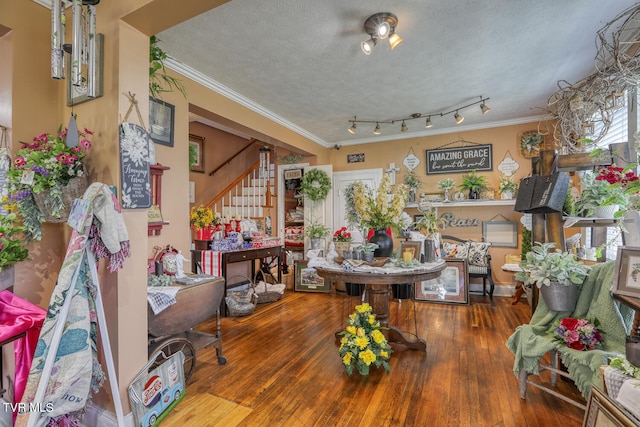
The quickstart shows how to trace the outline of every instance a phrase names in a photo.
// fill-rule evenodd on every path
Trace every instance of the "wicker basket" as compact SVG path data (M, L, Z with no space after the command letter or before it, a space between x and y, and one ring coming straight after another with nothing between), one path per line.
M248 289L240 291L232 291L228 292L228 296L225 297L225 301L227 306L227 312L229 316L237 317L249 315L253 313L257 304L257 296L253 287L249 287Z
M271 273L260 270L255 275L253 284L257 298L257 302L258 304L274 302L280 300L287 285L275 283L278 282Z
M83 175L70 180L68 185L62 188L62 197L63 207L60 211L60 217L57 217L52 214L50 195L50 190L33 195L35 203L39 210L42 214L46 223L57 223L66 222L68 218L74 202L75 198L81 198L88 186L86 175Z

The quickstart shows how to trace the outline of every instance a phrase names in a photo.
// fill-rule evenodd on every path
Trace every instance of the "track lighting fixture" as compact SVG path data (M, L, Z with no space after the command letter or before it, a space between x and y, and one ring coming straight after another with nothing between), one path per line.
M428 116L426 120L425 127L425 128L429 128L433 127L433 125L431 121L431 116Z
M400 131L404 133L409 130L405 121L426 117L425 124L425 129L433 128L432 117L438 116L443 117L452 113L456 124L461 124L465 118L460 112L465 109L475 105L480 105L480 109L483 115L487 114L491 110L485 103L491 98L485 98L481 95L479 100L469 104L457 107L449 111L423 114L421 113L414 113L406 117L402 117L393 119L379 120L358 120L356 116L351 120L348 121L353 125L348 130L350 133L355 134L356 126L357 123L371 123L376 125L373 131L374 135L381 135L381 128L380 124L390 124L401 123Z
M354 121L353 120L352 125L348 130L351 134L355 134L356 132L356 122Z
M361 42L361 49L366 55L370 55L374 46L376 45L378 40L383 40L388 38L390 47L392 50L404 40L395 32L398 22L397 16L389 12L380 12L369 17L365 20L364 27L365 32L370 35L370 39L365 41Z

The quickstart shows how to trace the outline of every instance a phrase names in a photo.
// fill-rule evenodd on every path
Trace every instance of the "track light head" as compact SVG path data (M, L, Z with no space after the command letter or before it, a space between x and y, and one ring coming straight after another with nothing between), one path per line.
M428 116L425 123L425 128L429 128L433 127L433 125L431 121L431 116Z
M403 38L398 35L397 33L394 33L389 36L389 41L390 47L392 50L396 47L401 43L403 42Z
M348 127L348 131L352 134L355 134L356 132L356 122L354 122L356 121L352 122L352 125L349 129Z
M403 119L401 126L401 132L403 132L403 133L408 131L408 127L407 127L405 122Z
M379 135L381 132L379 123L376 123L376 127L374 129L372 133L375 135Z
M456 110L456 114L455 112L454 117L456 124L461 124L464 120L464 116L459 115L459 114Z
M370 55L374 46L377 44L377 39L373 37L371 39L361 42L361 51L367 55Z
M488 113L491 109L482 101L481 105L480 103L480 108L483 115Z

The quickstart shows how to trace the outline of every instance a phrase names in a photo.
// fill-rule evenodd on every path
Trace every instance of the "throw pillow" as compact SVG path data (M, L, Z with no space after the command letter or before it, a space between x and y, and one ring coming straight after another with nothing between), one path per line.
M443 252L445 258L463 258L461 259L467 258L468 254L468 243L461 244L457 244L448 242L443 242L442 246Z
M486 256L492 243L486 242L476 242L470 241L469 245L468 264L483 267L487 267L487 261Z

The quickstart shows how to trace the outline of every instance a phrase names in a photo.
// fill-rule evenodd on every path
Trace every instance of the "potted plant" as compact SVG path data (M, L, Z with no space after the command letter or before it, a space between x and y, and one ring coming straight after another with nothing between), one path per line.
M509 200L512 199L514 194L518 187L518 185L514 178L509 176L501 176L499 184L499 191L501 194L501 199Z
M66 146L67 130L59 126L56 136L46 133L34 138L32 143L21 142L22 148L14 155L13 163L8 173L8 180L13 202L15 201L22 218L26 242L42 239L42 222L63 222L67 220L75 198L81 198L88 185L84 167L84 159L92 145L88 138L93 132L86 130L78 132L79 142L77 146L71 147Z
M411 202L415 201L415 198L417 190L421 185L421 181L412 169L408 174L404 176L403 182L407 186L409 193L409 201Z
M362 253L362 257L363 261L365 261L370 262L374 260L374 251L380 247L376 243L366 242L358 247L357 250Z
M385 336L381 330L380 322L376 320L371 307L368 303L364 303L355 307L355 312L349 316L346 329L339 333L342 337L340 341L339 353L347 375L351 375L354 368L362 375L368 375L371 365L378 367L383 366L388 373L390 369L388 361L392 352L392 350Z
M469 199L478 199L480 192L487 188L487 181L485 176L478 176L475 169L471 173L467 174L463 174L462 179L462 183L458 186L463 190L469 191Z
M330 229L324 226L324 224L317 222L313 222L305 227L304 234L310 238L310 245L311 249L322 249L323 239L325 237L330 233Z
M549 309L556 311L573 311L579 294L579 286L583 283L589 272L590 267L577 260L574 254L564 252L559 249L553 250L555 246L554 242L544 243L536 242L531 251L527 253L519 265L523 271L516 273L515 279L527 285L535 284L539 289Z
M343 251L350 249L352 238L351 234L345 226L344 226L334 232L333 236L333 240L335 247L336 251L340 257L343 257Z
M584 212L585 216L595 216L601 218L616 218L623 217L626 212L629 202L629 198L620 182L612 183L602 179L598 179L599 175L595 175L591 173L585 173L582 179L581 185L582 189L579 197L576 203L576 210L579 212Z
M204 205L200 205L199 207L192 207L190 213L190 224L193 230L196 234L195 240L212 240L212 225L214 225L215 218L212 210Z
M150 38L149 67L149 90L150 96L157 99L161 99L161 93L170 92L175 88L186 98L186 89L179 80L167 74L166 69L164 64L168 56L158 45L160 41L154 34Z
M440 231L443 226L443 220L438 218L435 209L431 208L424 212L422 217L418 221L414 223L415 228L428 238L433 241L433 248L435 258L439 257L440 238ZM426 256L427 250L426 245L424 249Z
M446 178L438 181L437 186L438 189L444 190L444 198L443 202L449 202L449 190L450 190L456 187L455 181L451 178Z
M393 239L387 233L387 229L391 227L399 231L401 230L400 220L405 206L407 187L403 184L398 185L390 203L389 199L391 190L389 174L384 174L380 182L377 193L374 195L361 181L356 181L353 188L354 194L353 198L354 204L354 208L360 218L361 224L367 231L371 229L375 230L375 234L368 239L373 243L377 243L379 247L375 252L375 256L382 257L389 257L393 250Z
M21 234L25 229L19 223L18 218L15 212L15 205L5 203L2 207L9 212L0 216L0 290L4 290L8 287L13 286L15 276L14 269L14 265L19 262L27 259L29 252L23 245Z

